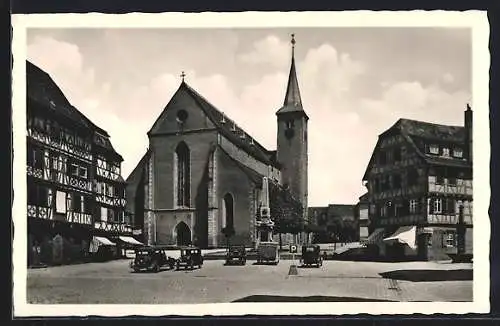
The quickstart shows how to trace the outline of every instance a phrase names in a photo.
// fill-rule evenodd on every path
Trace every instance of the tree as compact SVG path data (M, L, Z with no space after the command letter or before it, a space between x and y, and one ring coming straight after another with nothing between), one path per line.
M289 189L281 186L279 184L271 182L269 187L270 207L270 212L275 224L275 232L279 234L280 249L282 246L282 239L281 235L285 233L297 234L304 230L303 207L299 201L293 197Z
M227 247L229 250L230 246L230 238L235 235L234 225L228 225L224 227L223 227L221 231L221 233L225 236L226 240Z

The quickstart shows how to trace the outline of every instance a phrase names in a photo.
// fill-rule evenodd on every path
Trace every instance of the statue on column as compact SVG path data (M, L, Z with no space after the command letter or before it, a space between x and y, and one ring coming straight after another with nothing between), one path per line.
M259 214L256 219L256 226L257 234L256 245L258 254L257 259L257 263L272 263L277 264L279 261L279 244L273 240L273 232L275 224L271 217L270 211L269 190L269 181L267 177L264 176L261 197L261 204Z
M273 242L273 235L274 223L271 218L270 210L269 197L269 182L267 177L264 177L262 191L260 201L261 205L260 206L259 214L256 221L257 233L257 243L264 242Z

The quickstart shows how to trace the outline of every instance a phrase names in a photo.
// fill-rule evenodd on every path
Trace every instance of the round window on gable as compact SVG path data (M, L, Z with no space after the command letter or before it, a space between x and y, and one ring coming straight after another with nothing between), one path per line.
M188 114L186 110L185 110L182 109L177 112L177 121L181 123L183 123L187 120L188 116Z

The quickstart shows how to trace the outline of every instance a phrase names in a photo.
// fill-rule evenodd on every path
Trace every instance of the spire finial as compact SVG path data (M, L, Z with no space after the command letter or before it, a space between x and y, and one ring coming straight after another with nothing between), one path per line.
M180 76L180 78L181 76L183 83L186 75L184 71L182 71Z
M470 103L467 103L467 110L471 110L471 108Z
M295 44L296 44L295 35L296 34L292 33L291 36L292 51L292 55L294 54Z

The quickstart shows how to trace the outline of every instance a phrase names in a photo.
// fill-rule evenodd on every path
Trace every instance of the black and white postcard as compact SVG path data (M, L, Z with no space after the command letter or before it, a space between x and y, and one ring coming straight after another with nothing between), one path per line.
M489 311L489 129L488 84L489 80L488 23L485 12L408 11L409 12L346 12L147 14L106 15L100 14L13 15L14 250L14 316L234 315L467 313Z

